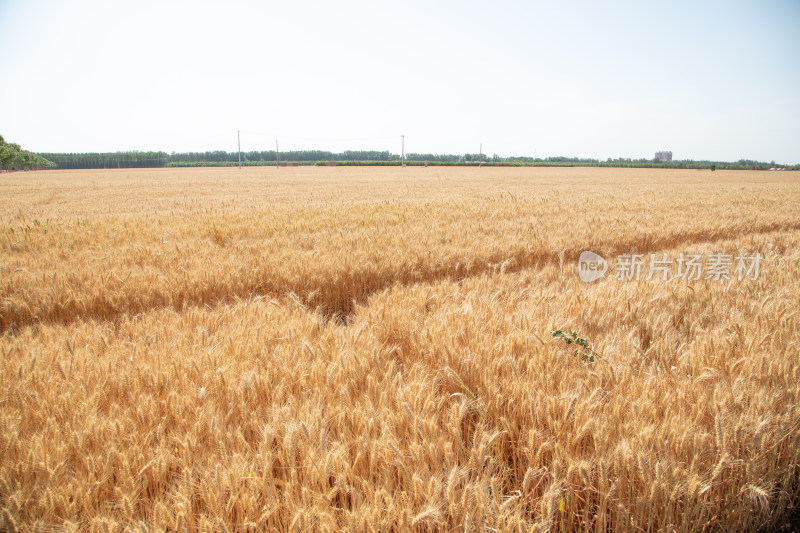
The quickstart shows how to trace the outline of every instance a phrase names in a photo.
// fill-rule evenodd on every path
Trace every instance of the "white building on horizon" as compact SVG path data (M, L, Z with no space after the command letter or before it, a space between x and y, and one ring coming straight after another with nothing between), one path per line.
M672 160L672 152L670 151L659 151L655 153L655 157L654 160L660 162L671 162Z

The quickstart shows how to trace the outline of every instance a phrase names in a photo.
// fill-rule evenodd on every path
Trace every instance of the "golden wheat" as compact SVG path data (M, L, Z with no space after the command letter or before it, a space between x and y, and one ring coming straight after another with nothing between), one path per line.
M640 530L756 530L785 522L800 492L800 251L800 190L792 174L611 169L430 169L215 169L21 173L0 176L0 331L0 487L1 527L8 530L377 530L619 531ZM624 253L760 253L765 256L758 279L616 281L580 282L574 268L584 248L608 257ZM588 336L600 358L586 363L548 334L564 327Z

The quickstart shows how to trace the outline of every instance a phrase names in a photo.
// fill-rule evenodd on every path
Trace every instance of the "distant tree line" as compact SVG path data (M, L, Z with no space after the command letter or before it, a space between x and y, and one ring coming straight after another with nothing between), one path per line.
M61 169L97 169L120 168L145 168L166 167L169 161L169 155L164 152L147 152L132 151L128 152L96 153L40 153L39 155L53 162Z
M7 170L16 170L46 168L56 168L56 164L40 155L21 149L20 145L12 143L7 143L0 134L0 169Z
M339 153L320 150L283 151L279 153L273 151L248 151L241 154L242 163L276 162L279 156L281 161L306 162L355 160L368 160L387 161L393 158L401 159L387 151L346 151ZM178 166L182 163L204 162L209 163L239 163L239 152L211 151L206 152L199 152L173 153L169 155L169 163L173 163L173 166Z
M496 154L449 154L409 153L405 155L405 164L458 165L516 166L585 166L612 167L762 170L773 168L784 168L800 170L800 165L788 166L777 165L774 161L769 163L750 160L731 162L694 161L690 160L663 162L646 159L619 158L602 161L597 159L560 156L537 158L522 156L501 157ZM127 151L108 153L49 153L31 154L27 157L39 157L40 168L84 169L101 168L132 168L198 166L234 166L239 164L239 153L223 151L185 152L176 153ZM401 165L401 156L387 151L353 151L333 152L321 150L296 150L277 153L271 150L241 152L241 162L243 166L273 166L280 162L294 162L304 165L323 164L328 161L343 165Z

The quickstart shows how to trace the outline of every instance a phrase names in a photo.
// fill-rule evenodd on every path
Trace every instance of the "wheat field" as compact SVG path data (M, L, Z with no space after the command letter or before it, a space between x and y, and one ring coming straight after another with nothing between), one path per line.
M593 168L414 168L298 167L25 172L0 176L0 531L765 531L786 529L800 494L800 176L786 172L727 172ZM685 255L763 256L758 274L712 278L615 278L613 260L623 254L675 258ZM578 257L584 249L594 251L612 264L605 279L585 284L577 274ZM552 330L574 331L587 341L587 349L551 336Z

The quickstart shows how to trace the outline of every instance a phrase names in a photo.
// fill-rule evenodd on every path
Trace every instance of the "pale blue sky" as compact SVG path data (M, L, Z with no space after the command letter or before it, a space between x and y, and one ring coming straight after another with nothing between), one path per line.
M400 134L405 134L407 152L476 153L481 142L485 153L511 155L651 158L656 150L672 150L677 159L737 160L743 158L800 164L800 4L797 0L746 2L607 2L427 1L384 2L373 0L251 2L97 1L0 0L0 134L32 151L201 150L236 150L236 130L242 130L242 150L270 150L278 137L282 149L372 149L400 151Z

